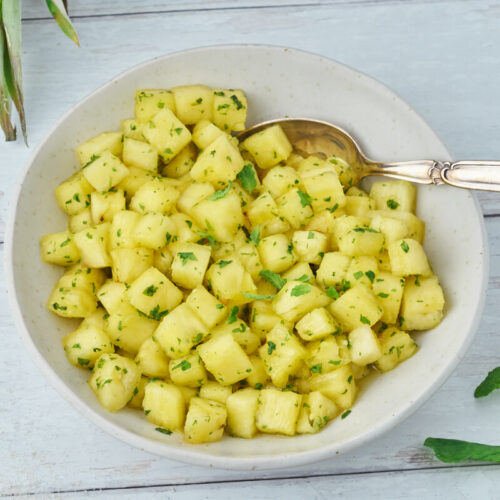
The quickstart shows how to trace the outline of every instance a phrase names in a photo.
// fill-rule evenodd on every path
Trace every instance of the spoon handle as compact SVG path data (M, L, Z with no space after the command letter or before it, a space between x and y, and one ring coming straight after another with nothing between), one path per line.
M399 162L381 164L371 164L370 175L381 175L410 181L423 184L447 184L456 187L467 189L500 192L500 161L469 161L443 162L431 160Z

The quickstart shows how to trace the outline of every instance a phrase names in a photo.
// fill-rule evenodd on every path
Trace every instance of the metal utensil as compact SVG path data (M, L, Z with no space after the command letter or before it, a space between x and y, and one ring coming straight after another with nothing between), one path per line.
M299 154L308 155L316 154L326 158L335 155L347 161L355 171L359 180L370 175L377 175L406 180L422 184L446 184L460 188L500 192L500 161L481 161L471 160L451 162L432 160L418 160L386 163L370 160L362 153L361 149L351 135L342 129L327 122L313 119L285 118L262 122L243 131L237 137L241 141L253 134L278 123L285 132L294 148Z

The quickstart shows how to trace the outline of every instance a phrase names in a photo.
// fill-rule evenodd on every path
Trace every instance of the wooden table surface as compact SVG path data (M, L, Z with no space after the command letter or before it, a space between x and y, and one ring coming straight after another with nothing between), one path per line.
M34 148L60 116L87 94L128 67L162 54L198 46L227 43L260 43L295 47L328 56L368 74L387 84L418 110L442 138L456 158L500 159L499 125L500 109L500 1L484 0L163 0L124 1L98 0L70 0L70 10L83 47L79 49L60 32L41 0L24 0L23 29L24 82L30 149L20 143L0 143L0 242L3 237L10 195L17 176ZM420 410L386 435L354 451L317 464L264 472L234 472L189 466L142 452L110 437L83 418L48 385L23 348L10 315L1 272L0 329L0 497L37 495L44 498L127 497L137 495L146 498L325 498L334 495L340 498L496 499L500 498L500 465L485 464L441 464L421 445L427 436L451 437L500 444L500 392L477 402L472 392L489 370L500 364L500 194L479 194L489 238L491 268L485 312L472 347L451 378Z

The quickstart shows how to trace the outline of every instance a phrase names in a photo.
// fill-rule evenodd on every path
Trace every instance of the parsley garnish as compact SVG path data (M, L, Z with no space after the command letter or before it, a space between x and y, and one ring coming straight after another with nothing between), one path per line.
M170 430L158 427L156 427L155 430L159 432L167 435L171 435L172 433L172 431Z
M372 284L375 278L375 273L373 271L369 270L370 271L365 272L365 274L369 279L372 282Z
M230 313L227 319L227 324L231 324L237 321L238 320L237 315L239 308L238 306L233 306L230 311Z
M362 315L360 315L360 319L361 323L370 325L370 320L364 316Z
M327 296L334 299L338 299L339 298L339 294L337 290L332 286L330 286L327 291Z
M146 289L143 290L143 294L147 296L153 296L156 292L158 289L159 288L153 285L149 285Z
M351 410L349 410L345 411L343 414L342 412L341 419L345 419L351 412Z
M305 193L300 190L297 191L297 192L299 196L302 207L310 206L312 201L312 197L306 193Z
M500 389L500 367L498 367L493 370L489 372L487 376L480 384L476 389L474 393L474 398L479 398L484 397L488 395L496 389Z
M220 260L218 263L219 267L223 268L228 265L232 263L232 260L226 261L224 260Z
M293 287L291 291L291 296L293 296L297 297L305 294L310 293L311 289L312 289L311 285L307 284L301 284Z
M425 440L424 445L432 449L439 460L446 463L454 463L461 462L468 459L495 462L500 463L500 446L492 446L479 443L451 439L435 438L429 437Z
M235 105L237 110L239 110L243 108L244 107L240 100L238 99L236 95L235 96L234 94L230 96L231 99Z
M399 205L399 203L394 200L390 199L386 201L386 203L389 208L393 210L397 209L397 208Z
M312 365L310 369L311 373L322 373L322 363L318 363L320 364Z
M161 321L163 317L167 315L168 314L168 310L166 310L160 311L160 307L158 303L149 313L149 317L154 320Z
M406 241L403 240L400 245L402 249L405 253L408 253L409 249L410 249L409 246Z
M172 368L172 370L177 370L175 369L181 368L182 371L185 371L191 368L191 363L186 360L184 360Z
M271 355L272 353L276 348L276 344L274 342L270 341L269 341L267 342L268 346L268 352L267 350L268 355Z
M251 232L250 237L250 239L255 246L258 246L260 241L260 226L256 226Z
M189 252L180 252L176 255L180 256L178 257L183 261L182 265L184 266L189 260L196 261L198 260L194 254L195 253Z
M224 190L219 190L215 192L210 196L207 198L211 201L216 201L225 197L228 193L232 185L232 181L229 181L228 185L227 186Z
M272 299L277 296L275 295L263 295L255 294L247 292L243 292L243 295L248 298L254 300L265 300Z

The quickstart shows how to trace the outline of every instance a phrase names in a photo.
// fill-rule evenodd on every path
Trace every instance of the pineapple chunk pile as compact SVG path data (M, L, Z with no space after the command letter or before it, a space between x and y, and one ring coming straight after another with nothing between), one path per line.
M79 327L61 340L69 363L92 372L87 383L104 409L115 412L125 407L140 409L160 433L183 431L187 443L213 442L222 438L225 428L232 437L253 438L258 432L290 435L317 432L339 415L348 416L357 396L359 381L371 371L387 372L414 354L418 349L409 332L434 328L443 318L444 294L423 250L424 224L415 214L416 190L404 181L376 182L368 193L357 187L353 169L341 158L300 157L295 152L280 126L269 127L239 143L231 132L244 130L248 104L243 91L193 85L164 90L137 90L135 98L135 118L123 120L120 132L104 132L75 148L81 169L54 190L59 206L69 217L67 230L41 237L41 258L46 262L64 267L64 273L53 288L46 307L52 312L65 318L83 318Z

